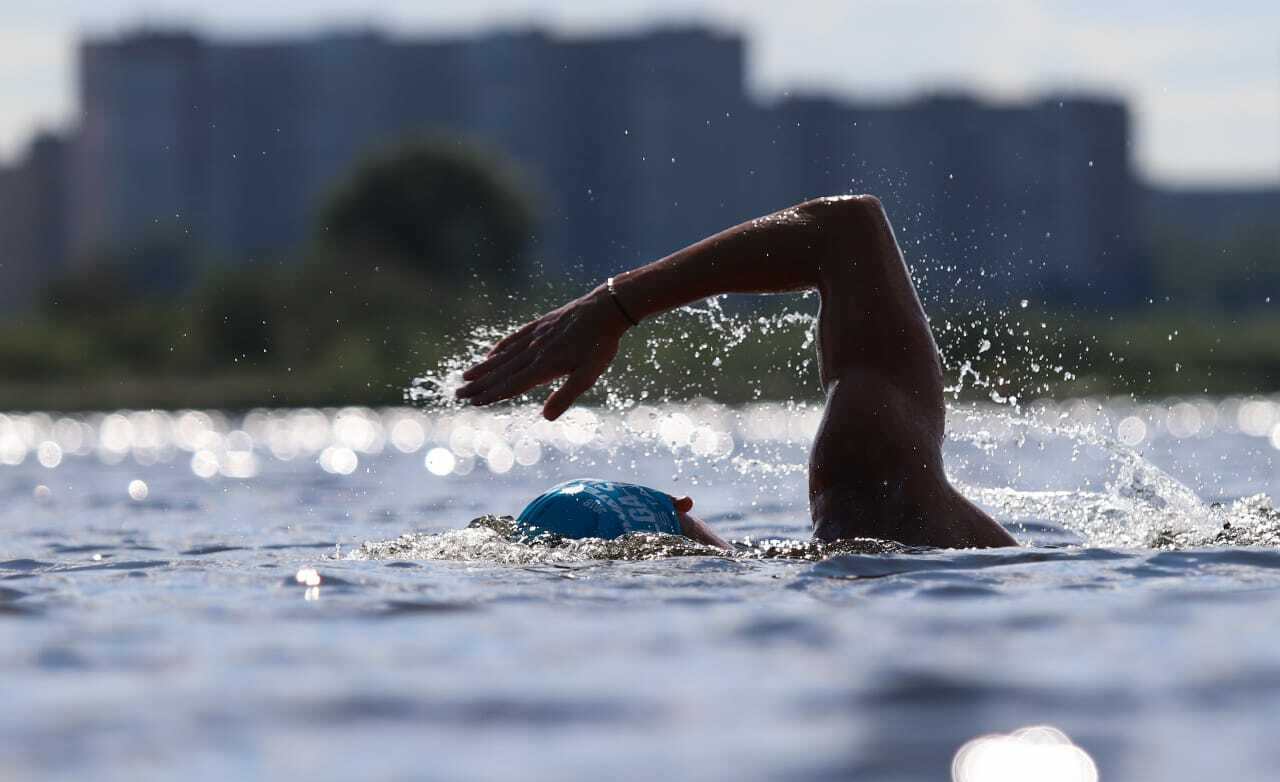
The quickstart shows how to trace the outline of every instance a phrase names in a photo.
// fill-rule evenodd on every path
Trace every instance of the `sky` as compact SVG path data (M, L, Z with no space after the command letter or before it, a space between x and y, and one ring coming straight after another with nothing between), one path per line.
M1105 94L1127 99L1132 107L1138 175L1152 183L1176 186L1280 184L1280 3L1273 0L766 0L412 0L218 0L42 0L36 3L8 3L0 33L0 160L12 160L37 128L65 128L73 125L75 42L84 34L111 34L143 24L187 26L217 37L307 34L352 25L372 26L403 37L536 26L572 34L629 30L670 22L707 24L747 36L750 88L764 99L792 90L871 98L908 96L935 88L962 88L996 100L1015 100L1048 92Z

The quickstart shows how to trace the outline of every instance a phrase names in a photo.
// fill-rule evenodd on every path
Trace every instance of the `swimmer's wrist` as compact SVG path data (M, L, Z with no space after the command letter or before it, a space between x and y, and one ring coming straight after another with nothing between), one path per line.
M623 303L616 290L613 276L606 279L605 286L613 303L624 318L631 326L639 326L639 321Z
M608 311L605 319L619 327L619 332L623 333L638 325L638 321L632 319L620 304L615 291L611 291L607 281L594 288L586 297L594 306Z

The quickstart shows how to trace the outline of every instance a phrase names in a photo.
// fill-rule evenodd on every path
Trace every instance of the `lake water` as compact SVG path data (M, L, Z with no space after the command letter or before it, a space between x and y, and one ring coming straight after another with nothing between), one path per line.
M1280 765L1280 628L1280 519L1266 500L1280 489L1280 404L1273 398L1132 403L1085 400L1026 409L956 407L947 453L950 472L1027 546L1016 551L907 551L864 546L826 553L783 542L808 538L803 459L818 411L801 406L692 404L574 412L563 424L537 423L531 411L417 413L410 410L130 413L91 416L13 415L0 418L0 747L0 779L358 779L363 780L946 779L956 749L977 735L1048 723L1066 732L1110 780L1271 779ZM527 547L467 523L481 514L512 514L552 482L578 476L629 479L695 497L696 511L743 548L735 557L643 539L618 546Z

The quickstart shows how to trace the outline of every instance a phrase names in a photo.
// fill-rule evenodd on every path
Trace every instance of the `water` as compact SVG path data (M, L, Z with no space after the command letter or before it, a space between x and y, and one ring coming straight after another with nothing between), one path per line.
M947 454L951 472L1028 546L1020 550L953 552L861 544L833 552L805 546L804 450L818 411L798 405L631 407L621 411L580 411L562 425L536 424L531 412L293 411L236 418L212 413L0 417L0 692L0 779L787 779L945 780L955 750L982 733L1051 723L1093 756L1105 779L1266 779L1280 763L1272 729L1280 715L1280 549L1274 546L1280 521L1265 496L1280 491L1280 406L1273 399L1173 400L1154 406L1092 399L1022 410L956 407ZM551 482L582 475L625 478L692 494L698 512L742 549L732 557L658 540L529 548L467 522L484 514L512 513Z

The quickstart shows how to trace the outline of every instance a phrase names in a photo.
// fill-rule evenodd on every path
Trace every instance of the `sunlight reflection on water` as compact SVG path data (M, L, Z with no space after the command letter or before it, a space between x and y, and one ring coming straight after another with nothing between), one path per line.
M558 422L543 421L531 405L486 412L465 409L431 413L411 408L370 408L255 410L237 419L215 411L132 411L52 417L48 414L0 414L0 464L20 465L31 455L45 468L55 469L67 458L92 456L109 465L130 457L142 464L171 461L186 452L193 472L201 477L252 478L256 458L313 458L327 471L349 475L359 454L378 454L389 445L404 454L447 449L455 459L478 458L497 473L537 463L546 447L568 454L582 448L604 450L638 441L670 452L717 460L730 457L742 442L806 442L814 435L821 415L820 405L765 403L734 407L701 401L657 407L640 403L621 410L574 408ZM1175 399L1138 404L1126 399L1041 400L1024 407L1022 419L1060 426L1090 427L1132 447L1157 438L1205 439L1219 433L1241 433L1280 448L1280 398ZM1014 436L1004 417L979 416L986 437L996 444ZM1008 411L1004 406L954 406L950 427L965 427L971 410ZM434 474L443 461L436 456Z
M803 453L820 423L821 406L803 403L760 403L734 407L699 400L680 404L631 404L616 408L575 408L554 423L541 419L536 406L521 405L485 410L458 408L430 411L412 408L258 409L237 417L217 411L123 411L86 415L0 414L0 463L18 467L31 456L44 468L56 472L71 461L94 460L109 467L129 460L140 466L183 462L194 476L207 480L252 480L262 471L263 461L314 463L323 472L340 478L354 474L383 452L418 456L421 471L432 478L469 476L475 469L496 477L533 469L549 458L624 468L638 457L670 463L674 480L687 473L695 486L701 481L795 482L807 469ZM1217 512L1142 456L1140 450L1157 444L1206 443L1220 435L1242 436L1272 454L1280 444L1280 398L1169 399L1158 403L1116 399L1041 400L1016 409L1003 405L955 403L949 411L948 469L963 488L1007 522L1031 517L1050 520L1099 545L1145 545L1167 533L1210 541L1223 524L1251 522ZM134 501L147 500L150 488L138 481L127 492ZM1023 459L1026 449L1036 449L1049 470ZM1210 485L1210 495L1230 492ZM1116 524L1117 515L1132 523Z

